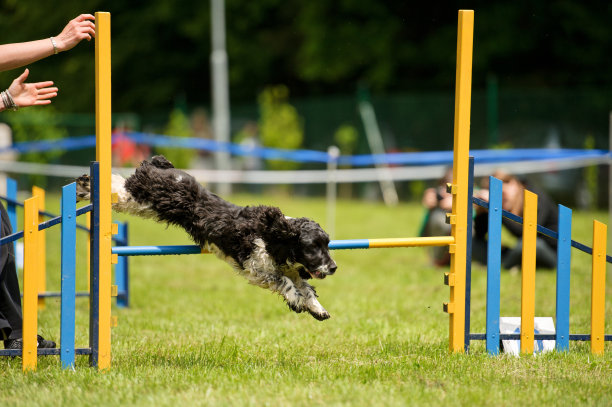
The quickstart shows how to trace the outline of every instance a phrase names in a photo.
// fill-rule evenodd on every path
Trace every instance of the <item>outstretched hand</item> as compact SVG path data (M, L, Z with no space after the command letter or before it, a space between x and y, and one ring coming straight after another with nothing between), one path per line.
M57 47L60 52L69 50L76 46L81 40L85 39L89 41L95 36L95 26L94 22L95 18L92 14L81 14L69 22L58 36L56 37Z
M15 103L20 107L26 107L36 105L46 105L51 103L51 98L57 96L58 88L56 87L52 87L53 83L52 81L48 81L35 83L24 83L29 74L29 70L27 68L19 77L14 80L8 89Z

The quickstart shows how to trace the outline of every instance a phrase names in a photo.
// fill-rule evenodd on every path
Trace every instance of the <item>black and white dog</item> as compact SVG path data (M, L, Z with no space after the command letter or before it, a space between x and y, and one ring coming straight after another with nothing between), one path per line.
M284 216L279 208L267 206L238 206L224 200L201 186L191 175L177 169L163 156L156 156L149 160L143 161L133 174L126 179L116 174L112 175L112 192L118 194L118 202L113 204L113 210L153 219L182 227L200 247L215 254L234 268L252 284L268 289L283 296L290 309L298 313L306 311L319 320L329 319L330 315L319 302L314 288L305 281L310 278L322 279L336 271L337 267L328 252L329 236L316 222L306 218L291 218ZM77 179L77 200L90 200L90 176L84 175Z

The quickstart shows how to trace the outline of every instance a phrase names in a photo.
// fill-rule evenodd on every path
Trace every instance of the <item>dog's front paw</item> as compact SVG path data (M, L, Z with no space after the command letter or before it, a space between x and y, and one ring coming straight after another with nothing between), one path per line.
M85 174L76 179L76 196L77 202L84 200L90 200L90 176Z
M308 310L309 313L316 319L320 321L323 321L330 318L331 316L328 311L324 310L321 312L315 312L311 310Z

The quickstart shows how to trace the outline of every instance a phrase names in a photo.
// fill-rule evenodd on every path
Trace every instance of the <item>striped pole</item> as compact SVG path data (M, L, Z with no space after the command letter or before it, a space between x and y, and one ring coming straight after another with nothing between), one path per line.
M591 352L594 354L604 354L605 319L605 292L606 270L607 227L604 223L593 220L593 242L592 265L591 309Z
M115 267L115 283L117 287L118 294L116 300L119 307L129 307L129 286L128 263L128 258L124 256L117 260L118 261ZM118 222L118 236L122 243L116 245L121 246L127 246L128 225L124 222Z
M503 185L502 181L491 176L489 179L489 199L488 222L487 263L486 326L486 348L488 353L496 356L499 352L499 339L500 328L499 324L500 316L500 286L501 264L501 241L502 219L502 191Z
M111 107L111 55L110 12L96 12L95 65L96 111L96 159L99 163L99 189L99 214L100 218L99 231L99 251L98 255L99 267L99 314L98 341L99 351L97 365L99 370L110 369L111 358L111 245L112 237L111 214L111 168L112 164L111 151L112 112Z
M75 322L76 276L76 183L72 183L62 188L61 215L62 216L61 231L61 325L60 356L61 365L63 369L73 369L75 362Z
M38 294L46 292L46 231L41 231L39 235L39 245L40 251L38 257L39 264L37 269L38 273ZM44 189L33 185L32 190L32 196L35 196L39 197L39 211L45 211L45 199L46 195ZM38 304L39 309L45 309L45 297L39 295ZM39 213L38 218L38 224L46 221L43 215Z
M534 329L535 307L535 281L536 259L537 219L537 195L525 189L524 194L523 217L522 258L521 302L521 327L520 334L521 342L520 347L521 353L533 353L534 347Z
M24 251L23 306L23 321L22 336L23 340L22 359L22 367L24 371L36 370L37 362L37 310L38 291L37 280L39 263L38 259L39 251L39 239L40 233L38 229L39 203L39 197L35 196L24 201Z
M557 351L568 351L570 330L569 326L570 302L570 277L571 255L571 240L572 218L572 210L562 205L558 205L558 219L557 262L556 301L556 333L555 346Z
M468 170L470 127L472 62L473 44L474 11L470 10L460 10L458 17L457 56L455 106L453 176L453 182L449 190L453 194L452 213L450 219L452 236L455 241L448 246L451 257L450 273L445 281L450 287L450 301L444 305L444 310L449 313L449 349L454 352L463 352L465 337L465 295L467 236L468 186Z

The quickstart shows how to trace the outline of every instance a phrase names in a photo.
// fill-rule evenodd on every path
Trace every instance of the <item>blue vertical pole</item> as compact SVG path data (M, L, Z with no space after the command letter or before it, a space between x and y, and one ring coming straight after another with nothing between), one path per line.
M90 322L89 343L92 352L90 356L90 364L93 368L98 366L99 343L99 252L100 243L99 241L100 217L100 198L99 167L99 162L92 162L90 167L91 185L91 199L92 205L90 241L91 246L90 267Z
M502 214L502 181L493 177L489 177L489 199L488 222L487 265L487 291L486 314L486 348L488 353L492 355L499 355L499 335L500 329L499 325L500 313L500 285L501 263L501 236Z
M471 274L472 252L472 236L473 214L473 204L472 200L474 180L474 157L469 157L468 170L468 204L466 230L467 237L466 246L466 284L465 307L465 332L464 343L465 353L469 352L470 342L470 322L471 317L470 313L471 303Z
M559 220L558 227L557 254L557 270L556 293L556 351L569 351L569 345L570 282L571 246L572 210L562 205L558 205Z
M115 267L115 283L117 286L118 295L117 296L117 305L120 307L129 307L129 291L128 268L128 256L119 256L118 261ZM127 246L127 223L119 222L118 225L118 234L117 236L121 242L116 245Z
M69 369L74 368L75 360L75 331L76 267L76 183L72 183L62 188L61 214L62 219L61 228L61 330L60 353L61 365L63 369Z
M7 204L7 211L11 228L13 233L18 230L16 205L9 201ZM8 199L13 201L17 201L17 181L11 178L6 178L6 195ZM14 253L17 253L17 241L13 242L14 248Z

